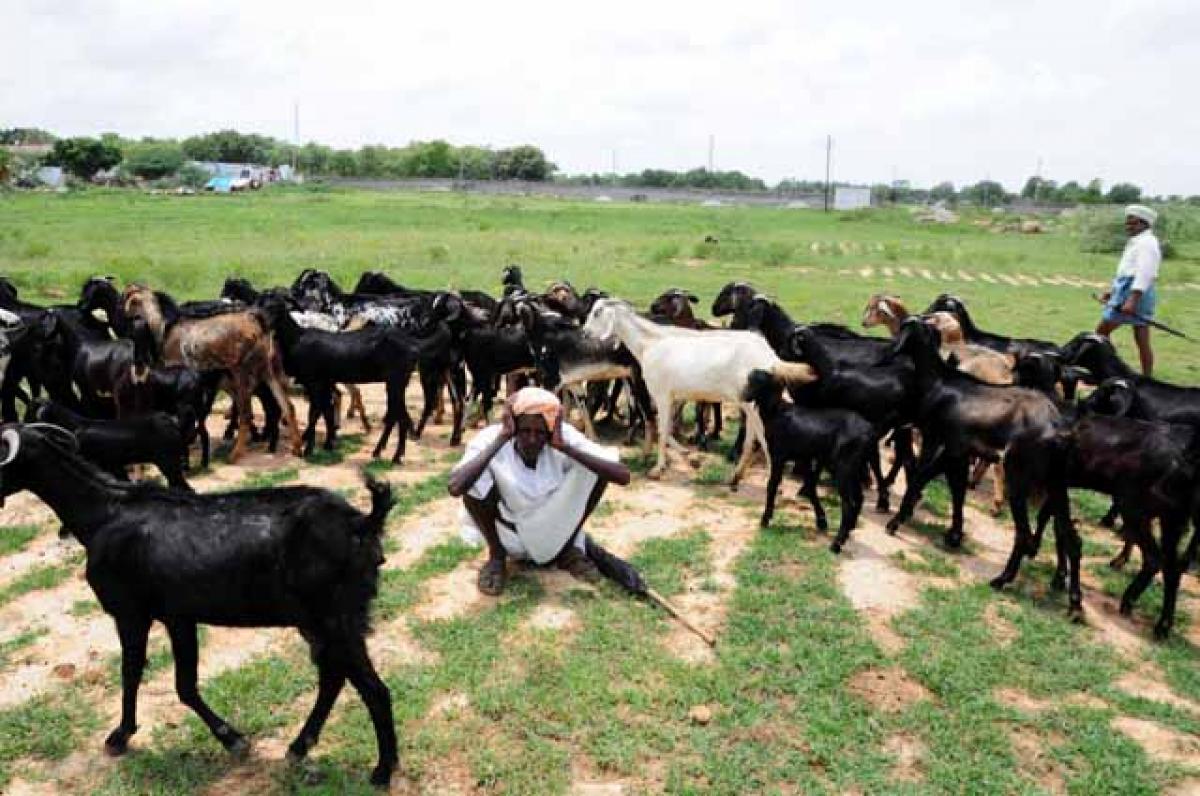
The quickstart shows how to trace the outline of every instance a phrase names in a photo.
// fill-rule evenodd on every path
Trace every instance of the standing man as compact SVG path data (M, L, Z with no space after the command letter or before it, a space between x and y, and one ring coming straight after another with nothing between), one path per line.
M1125 207L1125 229L1129 238L1123 251L1111 289L1102 295L1107 304L1096 332L1106 337L1121 324L1130 324L1133 328L1134 338L1137 346L1143 374L1148 377L1152 375L1154 361L1150 343L1150 328L1145 321L1153 317L1157 300L1155 284L1162 258L1159 241L1151 229L1158 215L1151 208L1136 204Z
M595 508L609 482L628 485L631 471L617 460L617 450L598 445L563 420L563 406L551 392L531 386L516 392L505 404L502 423L483 429L469 444L462 459L451 473L448 488L451 495L464 499L463 530L469 541L485 541L490 554L478 577L477 585L484 594L499 595L506 584L506 557L531 560L537 564L555 563L580 579L596 579L600 574L592 555L610 556L587 538L582 527Z

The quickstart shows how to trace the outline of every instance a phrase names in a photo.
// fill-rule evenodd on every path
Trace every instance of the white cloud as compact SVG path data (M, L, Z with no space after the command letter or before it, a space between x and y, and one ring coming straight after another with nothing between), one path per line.
M784 176L816 177L822 172L824 135L834 134L836 173L848 179L969 182L989 176L1016 188L1042 158L1047 176L1065 179L1133 180L1158 193L1200 193L1200 166L1189 154L1200 132L1191 83L1200 71L1200 13L1190 0L1144 0L978 3L932 0L908 2L658 2L620 0L593 6L537 0L499 4L454 0L422 5L350 0L340 2L189 0L21 0L6 12L6 47L0 51L0 125L37 125L65 134L185 135L229 126L290 138L293 99L300 100L302 137L341 146L441 137L460 143L537 143L567 171L608 170L615 148L620 170L703 165L710 135L716 138L716 164L776 180Z

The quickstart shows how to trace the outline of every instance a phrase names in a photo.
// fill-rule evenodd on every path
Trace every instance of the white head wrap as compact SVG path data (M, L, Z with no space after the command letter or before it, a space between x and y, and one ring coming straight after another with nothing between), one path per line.
M1131 216L1145 221L1149 225L1153 225L1157 217L1156 211L1144 205L1136 204L1130 204L1125 209L1125 214L1127 217Z

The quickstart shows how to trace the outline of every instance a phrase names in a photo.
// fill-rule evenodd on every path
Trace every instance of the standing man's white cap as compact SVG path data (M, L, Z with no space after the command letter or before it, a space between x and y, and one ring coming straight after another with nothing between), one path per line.
M1136 204L1130 204L1125 209L1125 217L1131 216L1145 221L1147 225L1153 225L1156 220L1158 214L1152 209L1144 205Z

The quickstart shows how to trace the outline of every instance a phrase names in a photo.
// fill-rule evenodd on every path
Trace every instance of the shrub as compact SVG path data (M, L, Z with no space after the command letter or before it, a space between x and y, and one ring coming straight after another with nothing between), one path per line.
M133 174L146 179L160 179L176 173L183 166L184 156L180 146L172 142L155 142L129 146L123 166Z
M1087 253L1115 254L1123 251L1127 238L1124 228L1124 218L1119 209L1109 208L1088 213L1080 219L1080 250ZM1200 221L1182 209L1168 208L1159 210L1158 218L1154 226L1154 231L1160 242L1164 259L1177 256L1179 244L1189 241L1200 240Z
M178 178L181 185L194 188L200 188L209 180L209 173L202 168L192 163L187 163L178 170Z

